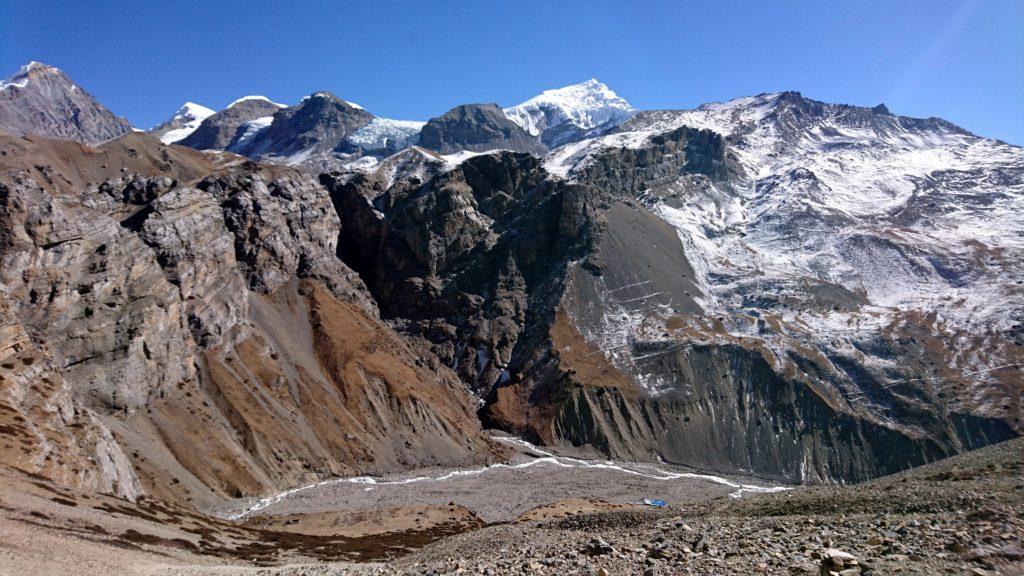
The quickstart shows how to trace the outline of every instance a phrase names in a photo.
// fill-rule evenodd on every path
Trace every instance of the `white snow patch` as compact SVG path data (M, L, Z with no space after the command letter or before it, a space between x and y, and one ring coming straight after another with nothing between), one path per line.
M265 101L271 104L280 108L286 108L288 105L277 103L272 101L268 98L264 96L260 95L247 95L249 96L244 96L230 103L226 108L230 108L238 104L246 101L255 100L260 100Z
M244 131L238 139L232 143L232 149L239 149L254 138L261 132L269 127L273 121L273 116L265 116L249 121L244 124Z
M0 82L0 90L6 89L12 87L23 88L27 86L29 81L28 74L35 66L44 66L37 62L33 61L23 66L16 72L12 74Z

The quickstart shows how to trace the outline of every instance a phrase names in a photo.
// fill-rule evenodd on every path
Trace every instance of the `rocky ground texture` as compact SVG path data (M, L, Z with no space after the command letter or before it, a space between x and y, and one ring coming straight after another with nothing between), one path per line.
M173 576L217 574L279 576L498 574L660 575L683 574L767 574L790 575L930 574L1011 575L1024 573L1024 440L1018 439L860 485L801 488L779 493L712 498L662 509L607 504L591 499L566 500L537 508L510 522L485 524L472 511L456 503L388 511L261 517L240 523L210 517L148 497L133 504L110 496L77 494L21 472L1 471L6 490L0 497L0 568L15 574L155 574ZM55 545L65 552L55 557L51 552Z
M656 575L683 574L896 574L1024 574L1024 441L1014 440L907 472L854 486L815 487L735 499L723 498L663 511L638 510L601 512L560 519L494 526L438 542L377 571L382 574L633 574Z

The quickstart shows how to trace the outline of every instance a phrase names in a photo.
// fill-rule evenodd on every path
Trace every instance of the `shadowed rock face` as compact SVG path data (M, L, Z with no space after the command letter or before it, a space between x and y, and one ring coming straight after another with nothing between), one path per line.
M170 150L147 136L132 135L135 174L117 171L124 142L96 150L43 140L33 142L32 165L19 167L14 146L0 175L0 351L0 424L14 426L12 434L38 433L59 438L28 458L16 451L0 451L5 462L81 485L136 495L140 490L174 499L209 503L227 495L260 494L332 475L395 470L426 464L477 464L494 457L492 445L483 437L470 397L455 375L425 350L404 340L380 321L375 303L356 274L336 256L340 225L327 191L309 176L293 170L237 161L198 180L194 175L197 164L164 160L160 152ZM51 156L84 168L95 155L116 175L97 185L74 186L60 164L45 165L50 145L60 149ZM155 152L155 162L138 161Z
M36 62L32 62L0 84L0 129L16 135L31 134L68 139L92 145L101 143L131 131L132 127L128 121L115 115L96 101L94 97L75 84L59 69Z
M502 149L539 155L546 152L546 148L540 141L507 118L501 108L494 104L469 104L456 107L439 117L431 119L421 130L419 144L425 148L444 154L450 154L462 151L484 151Z
M383 316L399 324L406 332L429 341L437 355L484 395L514 358L520 340L532 326L542 327L548 320L564 279L564 261L581 255L589 230L584 227L590 207L583 199L584 191L557 185L548 179L538 160L526 154L503 153L472 158L455 169L437 176L420 188L415 181L401 181L381 193L374 178L359 176L352 180L328 174L321 176L343 221L339 255L363 276L382 309Z

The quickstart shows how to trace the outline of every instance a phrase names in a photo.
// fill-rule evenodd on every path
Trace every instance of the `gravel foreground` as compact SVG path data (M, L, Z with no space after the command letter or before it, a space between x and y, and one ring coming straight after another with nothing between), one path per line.
M1015 575L1024 573L1024 441L1018 439L869 483L847 487L818 487L732 499L717 499L659 513L646 511L600 513L534 523L496 526L442 540L375 572L381 574L630 574L657 575L686 574L812 574L852 576L859 574L928 574Z

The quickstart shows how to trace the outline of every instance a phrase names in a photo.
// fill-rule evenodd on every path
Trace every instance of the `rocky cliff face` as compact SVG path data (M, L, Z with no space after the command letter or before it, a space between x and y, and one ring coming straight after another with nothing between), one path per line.
M507 118L501 108L494 104L469 104L456 107L439 117L430 119L420 132L419 145L442 154L450 154L462 151L480 152L501 149L540 155L546 152L546 148L536 137L529 134L518 125Z
M34 134L56 138L63 138L94 145L104 142L131 131L132 127L128 121L115 115L96 101L94 97L75 84L59 69L37 62L31 62L0 83L0 129L15 135Z
M336 257L340 225L327 192L312 178L291 170L236 162L187 180L195 163L135 162L136 174L100 165L114 174L100 182L79 187L55 165L21 166L12 152L0 177L0 257L5 304L3 405L16 433L58 436L69 445L51 444L23 457L10 445L11 464L46 472L52 458L69 464L61 473L83 483L132 495L142 490L174 499L209 502L219 497L261 493L334 474L397 469L420 464L481 462L491 457L492 446L482 435L468 395L452 372L384 326L360 278ZM98 151L81 147L73 165L87 168L89 155L118 163L126 145L117 141ZM167 149L148 137L131 136L134 157L160 157ZM32 157L39 163L53 142L37 140ZM72 469L74 457L93 463ZM47 174L55 184L34 178Z
M138 479L121 447L93 411L74 401L72 392L59 367L47 353L47 348L31 338L15 311L16 307L6 293L0 291L0 430L3 438L0 442L0 461L26 471L52 478L62 483L91 491L105 492L132 499L143 493Z

